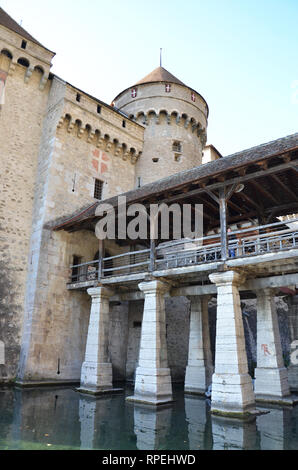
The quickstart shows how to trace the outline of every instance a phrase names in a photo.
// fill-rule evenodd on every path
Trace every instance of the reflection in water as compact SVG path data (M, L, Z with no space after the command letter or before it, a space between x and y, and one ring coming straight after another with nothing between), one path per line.
M255 417L248 421L235 419L232 420L215 416L212 416L213 450L247 450L256 448L256 439L257 431Z
M291 409L271 408L269 414L262 415L257 418L257 424L258 430L260 434L260 448L263 450L281 450L289 448L289 438L288 434L290 430L291 426L291 417L292 411Z
M188 423L188 427L189 449L195 450L204 449L212 449L212 437L211 432L209 410L207 411L207 406L206 399L189 395L185 395L185 408L186 418Z
M95 436L97 439L101 436L97 432L97 427L104 417L100 416L100 411L106 410L105 403L103 407L103 402L90 397L84 397L80 396L79 405L80 434L81 448L87 450L91 450L95 448Z
M171 420L172 410L171 406L159 408L152 408L135 405L134 408L134 431L137 438L137 446L138 450L166 449L167 439L171 424Z
M78 393L68 387L25 390L14 389L0 390L0 449L35 449L46 450L51 449L156 450L241 449L298 449L298 407L290 408L273 408L267 409L271 413L257 417L256 421L246 422L232 421L211 416L206 400L193 396L184 396L182 387L175 390L175 401L171 406L155 409L125 402L125 394L107 396L96 399ZM131 390L127 389L127 395L131 395Z

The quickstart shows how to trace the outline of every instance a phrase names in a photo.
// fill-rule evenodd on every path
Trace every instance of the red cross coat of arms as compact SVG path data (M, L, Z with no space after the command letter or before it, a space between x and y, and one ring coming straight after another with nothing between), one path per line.
M96 149L92 152L93 156L92 165L95 170L100 174L104 174L104 173L108 172L110 159L106 153L97 149Z

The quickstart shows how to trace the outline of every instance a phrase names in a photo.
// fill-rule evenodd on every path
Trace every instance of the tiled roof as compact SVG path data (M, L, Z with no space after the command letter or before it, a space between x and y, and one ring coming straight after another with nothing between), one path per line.
M141 80L136 83L136 85L155 82L165 82L176 83L185 86L185 84L179 80L173 75L165 69L162 67L158 67L145 77Z
M40 43L34 38L25 30L12 18L0 7L0 25L1 25L15 32L24 38L37 44L43 47L41 43Z

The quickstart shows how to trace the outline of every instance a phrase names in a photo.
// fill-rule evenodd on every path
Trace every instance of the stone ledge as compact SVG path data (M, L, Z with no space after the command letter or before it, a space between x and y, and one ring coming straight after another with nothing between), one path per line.
M279 405L284 406L293 406L297 404L298 404L298 395L294 395L283 397L279 397L268 395L256 394L255 396L256 402L261 403L270 403Z
M152 397L152 401L148 396L147 400L144 396L144 398L141 398L137 396L129 396L131 397L127 397L126 400L128 402L133 402L139 404L143 404L147 405L156 406L164 405L169 403L173 403L174 401L173 399L169 397L170 398L158 399L153 399Z
M81 394L91 396L96 396L121 393L125 390L121 388L112 388L92 389L86 389L79 387L80 388L76 388L75 391Z
M17 388L35 388L50 387L71 386L76 386L80 383L78 379L77 381L71 380L63 380L59 381L41 381L19 382L15 382L13 385Z

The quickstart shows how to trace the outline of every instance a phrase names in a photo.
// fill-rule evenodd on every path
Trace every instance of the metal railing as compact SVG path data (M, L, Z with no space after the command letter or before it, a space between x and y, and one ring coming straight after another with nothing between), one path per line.
M260 226L254 226L228 234L228 259L241 258L288 250L298 247L298 219ZM220 234L194 239L187 239L160 244L155 251L155 270L161 270L210 263L222 260ZM71 283L76 283L92 281L96 281L102 278L148 272L150 268L150 249L128 252L99 260L74 266L71 266ZM291 224L291 228L284 229L286 224Z
M150 262L150 249L129 252L103 259L103 267L102 271L103 277L119 275L130 274L141 272L148 271L148 267Z

